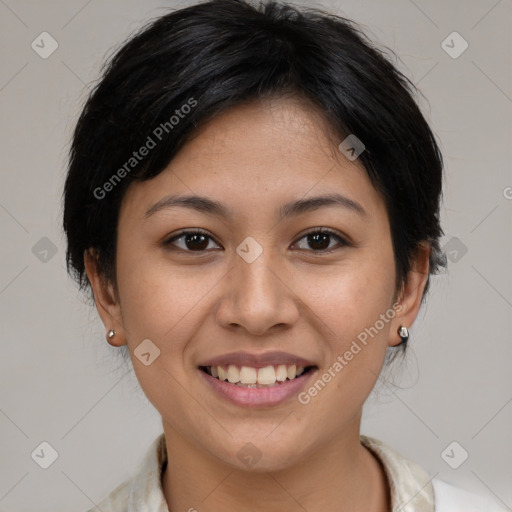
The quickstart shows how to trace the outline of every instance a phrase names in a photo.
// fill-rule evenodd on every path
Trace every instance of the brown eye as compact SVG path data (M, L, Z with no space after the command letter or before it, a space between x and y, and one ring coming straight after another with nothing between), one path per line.
M305 244L309 247L299 247L299 249L306 250L312 249L314 253L315 252L320 252L324 251L328 252L337 245L332 246L330 244L333 238L337 239L341 244L342 246L349 245L341 236L334 232L326 229L321 230L312 231L303 236L300 240L305 239L307 243Z
M214 239L204 231L185 231L167 240L164 244L166 246L173 245L186 252L203 252L208 249L210 242ZM180 241L180 246L175 242Z
M172 237L164 242L164 246L173 246L185 252L204 252L215 247L210 246L212 241L219 249L220 247L207 232L199 230L193 231L184 231ZM316 231L311 231L303 236L300 240L306 240L306 247L299 247L300 250L306 250L316 252L329 252L337 246L346 246L350 245L342 236L331 230L327 229L318 229L317 227ZM338 244L332 245L333 238L337 240Z

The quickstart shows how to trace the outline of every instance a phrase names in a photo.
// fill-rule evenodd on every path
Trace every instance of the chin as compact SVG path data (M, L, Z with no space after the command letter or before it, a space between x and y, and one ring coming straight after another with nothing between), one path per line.
M301 446L300 441L294 442L290 441L285 445L278 441L271 441L265 438L266 434L260 438L257 436L247 436L235 443L232 443L230 449L230 457L225 462L236 469L255 473L272 472L283 470L295 465L300 457L300 455L297 451L297 446ZM233 444L236 446L233 451Z
M251 464L242 462L239 460L236 453L233 463L229 465L235 466L237 470L253 473L265 473L283 471L295 465L295 461L289 457L276 457L273 453L270 458L263 453L260 459Z

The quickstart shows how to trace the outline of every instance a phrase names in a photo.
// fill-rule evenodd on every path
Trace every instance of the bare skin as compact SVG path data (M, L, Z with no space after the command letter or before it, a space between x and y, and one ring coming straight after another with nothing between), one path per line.
M395 290L395 265L389 222L384 202L357 159L351 163L339 150L323 119L302 102L277 100L252 102L222 114L205 126L155 179L131 185L123 199L119 220L117 258L117 288L102 279L94 259L85 253L86 270L93 287L97 308L106 329L118 331L111 344L128 345L135 372L145 394L161 415L169 460L161 482L170 512L223 510L337 512L390 512L389 484L378 460L359 441L362 406L374 386L384 362L386 347L399 344L398 326L411 326L417 315L428 273L428 245L419 251L404 288ZM398 302L401 307L357 355L306 405L294 398L275 406L250 408L232 404L212 391L200 376L198 366L203 359L239 350L260 353L279 349L314 361L319 368L310 385L348 350L354 339ZM339 192L364 207L364 215L343 206L325 206L279 221L278 210L285 203ZM200 195L219 202L232 211L232 217L223 218L182 207L163 208L146 217L144 212L169 195ZM146 367L133 353L144 339L149 339L160 349L160 356ZM250 235L262 248L261 256L249 264L235 250ZM251 469L236 455L247 442L255 444L262 457ZM182 238L163 244L183 230L208 232L203 244ZM306 234L322 233L322 227L336 231L320 249Z

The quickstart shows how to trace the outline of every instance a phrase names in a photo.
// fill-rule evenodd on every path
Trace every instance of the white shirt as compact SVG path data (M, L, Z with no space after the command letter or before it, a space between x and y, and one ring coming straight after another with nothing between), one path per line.
M504 512L511 510L503 507L489 495L475 494L453 486L436 478L432 479L419 465L405 458L381 441L361 434L360 440L383 464L390 486L392 512ZM161 433L153 442L132 477L119 485L97 505L102 512L169 512L162 488L161 477L167 463L167 454L164 433ZM93 508L87 512L95 512L99 509Z

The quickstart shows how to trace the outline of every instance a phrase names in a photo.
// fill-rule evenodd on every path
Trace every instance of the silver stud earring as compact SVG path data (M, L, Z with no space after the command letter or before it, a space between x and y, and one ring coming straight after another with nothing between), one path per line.
M110 329L107 334L107 341L111 339L116 335L116 331L114 329Z
M409 332L406 326L401 325L397 331L402 341L401 342L399 345L405 345L407 342L409 338Z

